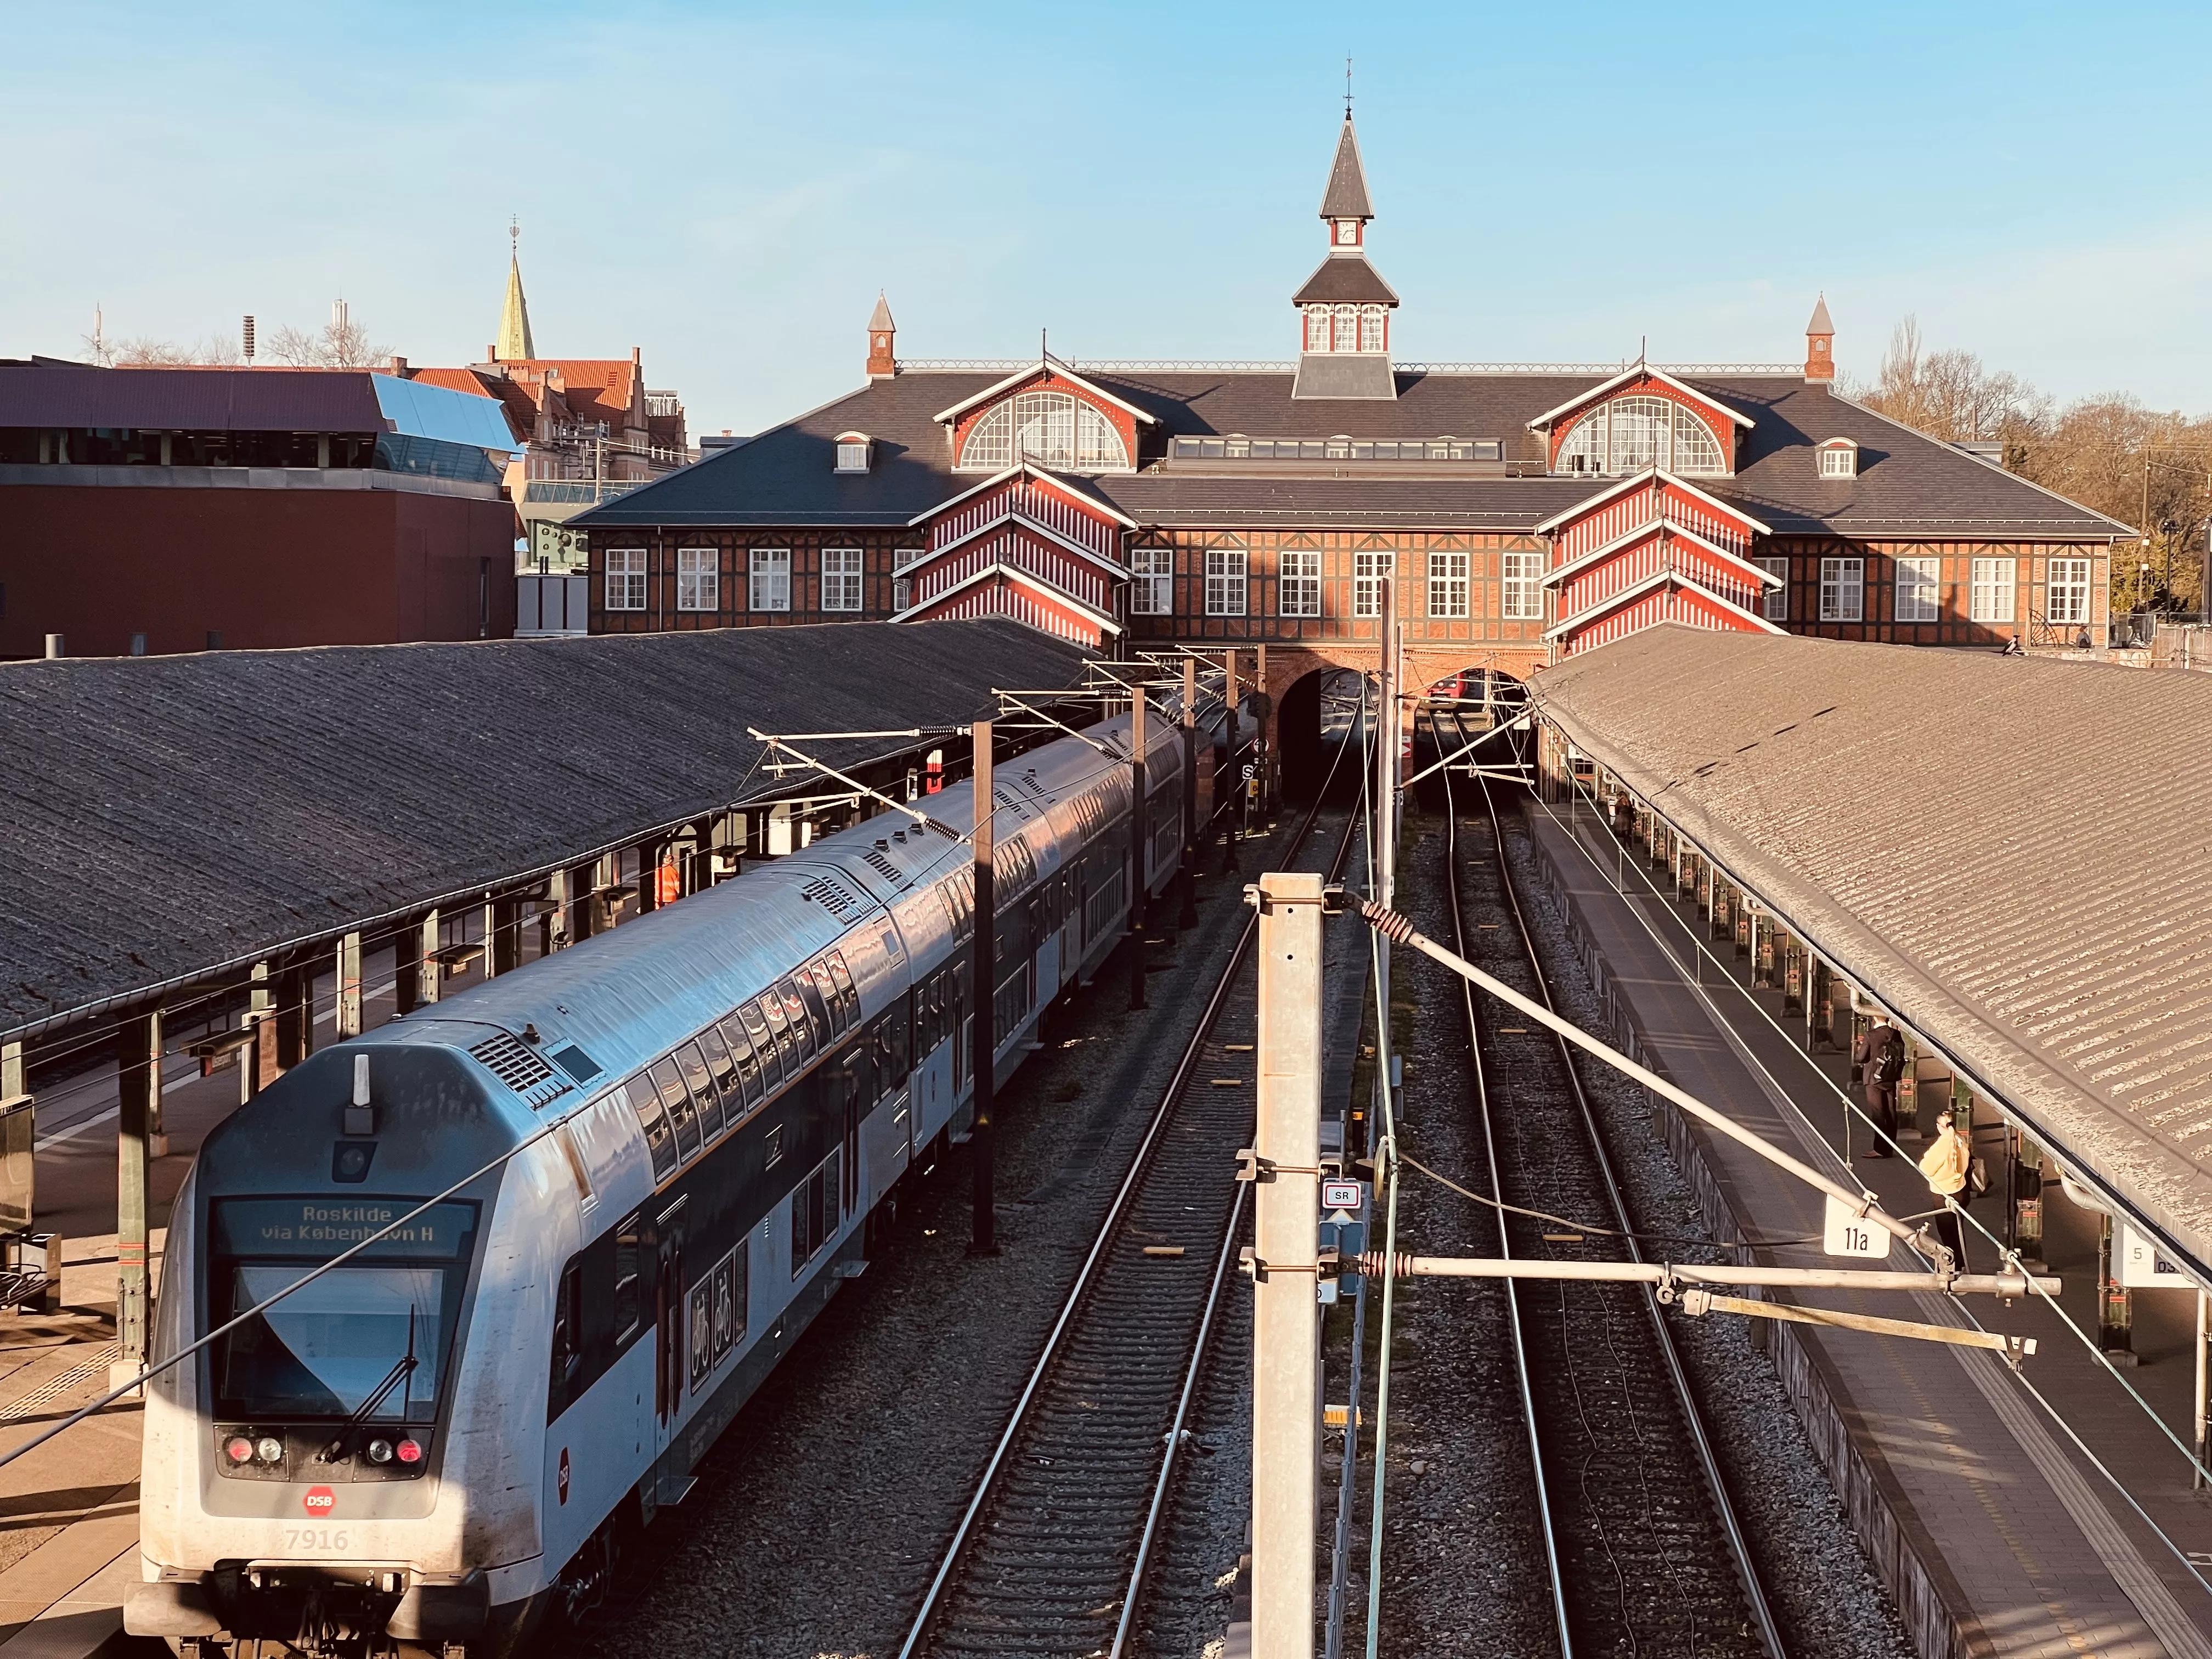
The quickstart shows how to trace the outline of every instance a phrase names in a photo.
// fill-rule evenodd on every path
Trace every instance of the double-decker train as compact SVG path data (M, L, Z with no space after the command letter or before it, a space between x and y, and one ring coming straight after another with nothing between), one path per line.
M546 1616L579 1618L605 1590L621 1532L684 1495L709 1445L864 1255L866 1222L910 1167L969 1116L973 860L973 790L963 783L925 799L933 828L889 813L309 1058L210 1133L175 1202L154 1325L155 1359L173 1356L459 1182L459 1190L164 1371L148 1386L141 1498L143 1579L126 1598L126 1628L206 1654L509 1653ZM994 784L997 1074L1012 1071L1046 1004L1095 970L1127 927L1132 872L1130 723L1126 714L1000 764ZM1179 867L1187 774L1182 733L1162 720L1147 735L1145 883L1157 893ZM1218 722L1199 752L1232 778L1251 726Z

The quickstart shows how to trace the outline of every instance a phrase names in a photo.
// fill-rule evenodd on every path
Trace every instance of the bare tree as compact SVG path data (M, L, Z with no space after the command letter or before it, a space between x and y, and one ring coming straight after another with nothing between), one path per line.
M351 320L349 313L339 310L321 330L309 331L289 325L281 325L265 336L267 353L286 365L298 367L371 368L390 360L390 348L373 342L365 327Z

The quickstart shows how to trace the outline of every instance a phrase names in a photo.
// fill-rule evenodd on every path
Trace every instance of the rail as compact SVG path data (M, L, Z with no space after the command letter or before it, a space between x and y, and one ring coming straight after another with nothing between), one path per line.
M1770 1659L1784 1659L1784 1647L1675 1343L1650 1287L1639 1297L1716 1525L1722 1533L1758 1645ZM1571 1098L1587 1149L1613 1219L1635 1262L1644 1262L1628 1208L1594 1110L1565 1039L1551 1031L1551 1046ZM1488 779L1477 778L1483 814L1489 825L1498 885L1526 968L1543 1007L1556 1015L1556 1001L1510 873L1503 827ZM1447 806L1449 895L1455 933L1466 955L1455 803L1449 770L1443 775ZM1540 1486L1547 1554L1554 1570L1554 1607L1564 1656L1577 1651L1563 1584L1559 1580L1558 1525ZM1486 1079L1495 1045L1486 1041L1468 986L1466 1004L1478 1080ZM1504 1199L1485 1083L1479 1092L1483 1102L1485 1140L1490 1151L1493 1195ZM1432 716L1432 732L1442 744L1448 727L1464 742L1458 714ZM1532 1399L1528 1419L1533 1449L1542 1439ZM1516 1301L1516 1345L1524 1338ZM1509 1295L1517 1297L1517 1285L1509 1282ZM1532 1452L1540 1470L1543 1453ZM1501 1222L1501 1241L1510 1236Z
M1191 1091L1190 1085L1249 962L1256 935L1257 917L1248 917L1172 1074L951 1538L899 1653L901 1659L917 1659L952 1620L958 1587L985 1537L982 1517L1003 1492L1017 1450L1049 1393L1062 1360L1077 1346L1086 1314L1102 1299L1113 1255L1151 1177L1164 1167L1158 1155ZM1245 1214L1243 1186L1231 1181L1227 1153L1203 1157L1200 1177L1235 1189L1164 1438L1157 1419L1143 1428L1141 1444L1163 1448L1130 1564L1122 1575L1116 1629L1107 1652L1115 1659L1126 1652L1149 1572L1158 1553L1175 1471ZM1285 860L1296 860L1320 819L1328 793L1326 784L1295 833ZM1333 879L1347 855L1359 817L1352 813L1329 865ZM1086 1541L1110 1548L1096 1518L1086 1527ZM1030 1631L1038 1652L1048 1645L1042 1631ZM1085 1386L1096 1390L1100 1379L1087 1376Z

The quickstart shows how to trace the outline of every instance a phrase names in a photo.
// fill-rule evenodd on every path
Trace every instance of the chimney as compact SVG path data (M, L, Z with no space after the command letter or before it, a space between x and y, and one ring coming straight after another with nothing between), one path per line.
M868 325L869 346L866 362L866 377L872 381L893 378L897 371L894 351L895 325L884 296L880 294Z
M405 357L395 355L390 360L390 374L394 377L404 379L409 378L409 368L408 361Z
M1832 349L1834 331L1823 294L1816 301L1815 309L1807 326L1807 355L1803 377L1808 383L1832 384L1835 379Z

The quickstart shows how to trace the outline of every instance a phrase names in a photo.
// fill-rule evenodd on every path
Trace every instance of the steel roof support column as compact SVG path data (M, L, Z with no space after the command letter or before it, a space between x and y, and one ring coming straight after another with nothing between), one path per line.
M972 726L974 818L971 842L973 852L972 1020L971 1024L972 1123L969 1146L971 1168L971 1255L996 1256L994 1200L994 1105L996 951L994 878L994 722L983 720Z
M343 935L335 950L335 1001L334 1036L339 1042L362 1035L364 1029L362 950L362 935L357 931Z
M28 1091L24 1044L19 1041L0 1044L0 1228L19 1231L31 1226L35 1207L35 1098Z
M1147 968L1146 959L1149 866L1149 836L1146 697L1140 686L1132 697L1132 758L1131 860L1133 874L1127 947L1130 959L1130 1009L1141 1010L1147 1006L1146 981Z
M133 1377L144 1370L148 1352L148 1172L149 1121L157 1117L161 1082L162 1016L156 1011L125 1017L117 1027L118 1098L118 1139L117 1356L111 1366L111 1387Z
M1257 1127L1255 1148L1252 1575L1252 1659L1311 1659L1315 1644L1315 1539L1319 1495L1322 1413L1317 1285L1322 1038L1322 877L1311 872L1270 872L1249 893L1259 910Z
M247 1002L242 1022L248 1038L239 1052L240 1105L249 1103L275 1078L274 988L268 961L254 963L249 975Z
M1197 806L1200 767L1195 710L1196 693L1196 659L1186 654L1182 659L1181 720L1183 739L1182 857L1179 879L1181 896L1177 927L1186 929L1196 925L1194 884L1199 853Z

